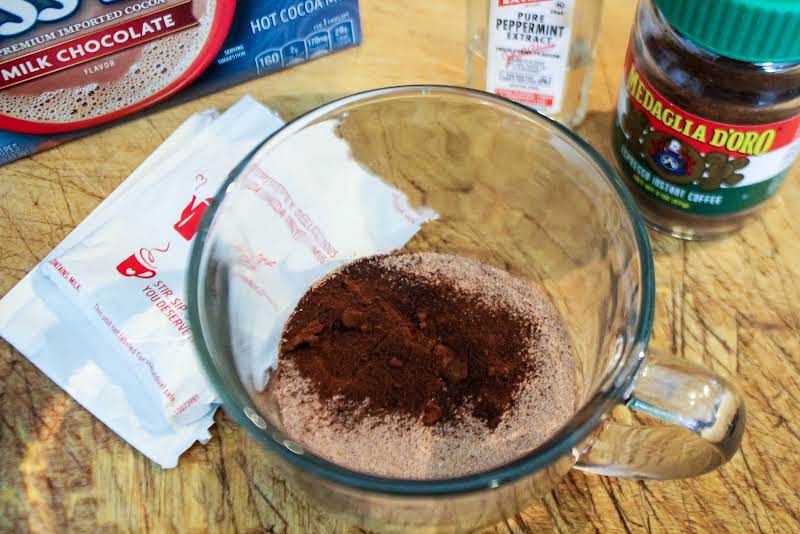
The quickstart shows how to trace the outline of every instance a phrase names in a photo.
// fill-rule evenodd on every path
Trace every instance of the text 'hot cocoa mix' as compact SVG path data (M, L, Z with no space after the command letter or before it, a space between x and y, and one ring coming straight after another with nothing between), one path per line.
M575 400L574 369L570 347L555 311L539 292L524 281L470 259L435 254L408 254L363 258L333 272L314 285L299 302L284 331L277 368L263 396L279 407L281 421L290 437L317 454L354 470L402 478L449 477L486 469L529 452L556 430L573 412Z

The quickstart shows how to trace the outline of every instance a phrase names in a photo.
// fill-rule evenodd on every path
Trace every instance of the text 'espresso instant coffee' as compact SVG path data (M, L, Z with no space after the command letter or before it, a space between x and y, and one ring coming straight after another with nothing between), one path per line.
M317 454L357 471L401 478L450 477L483 470L526 454L547 438L573 414L575 399L575 373L571 349L556 311L537 289L502 271L463 257L427 253L369 257L353 262L321 279L302 297L284 330L277 367L261 400L277 406L288 436Z
M614 135L615 154L620 168L646 219L655 227L684 238L712 237L735 229L779 189L800 148L800 2L719 0L711 3L692 0L641 0L627 55Z

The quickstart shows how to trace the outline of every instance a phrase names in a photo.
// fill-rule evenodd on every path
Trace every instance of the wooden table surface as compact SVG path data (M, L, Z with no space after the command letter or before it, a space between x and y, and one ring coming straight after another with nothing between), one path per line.
M737 234L709 244L688 243L652 233L657 279L657 311L652 346L701 363L740 382L748 404L749 418L741 452L721 470L695 479L670 482L645 482L571 473L551 494L521 514L488 530L492 532L562 531L567 532L724 532L731 531L800 532L800 232L800 221L791 207L800 204L800 186L796 171L774 203ZM209 445L190 448L175 470L162 470L114 435L5 342L1 342L0 359L0 532L100 531L105 532L255 532L345 532L353 529L308 506L300 495L284 483L252 440L220 414ZM364 45L143 118L0 168L0 295L8 291L140 163L191 113L213 106L224 108L249 93L289 118L337 96L374 87L410 83L464 84L465 13L463 0L393 2L362 0ZM610 127L634 5L630 0L606 0L588 117L578 131L610 159ZM632 418L623 410L618 418Z

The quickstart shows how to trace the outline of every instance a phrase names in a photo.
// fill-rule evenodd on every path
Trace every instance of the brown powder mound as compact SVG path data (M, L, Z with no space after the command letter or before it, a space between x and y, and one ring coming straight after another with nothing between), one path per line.
M286 442L348 469L384 477L421 480L450 478L480 472L508 463L534 450L571 418L577 404L575 361L564 325L547 296L528 281L468 258L434 253L385 255L360 261L333 272L316 284L287 323L292 332L286 339L276 367L263 391L253 393L256 406L278 424ZM367 359L355 358L346 345L325 345L331 350L322 350L319 345L335 339L362 339L382 329L387 338L375 337L375 344L362 344ZM329 310L310 305L311 294L327 286ZM428 352L420 350L412 360L402 341L412 332L412 347L434 347ZM480 406L495 407L500 420L496 427L489 427L487 414ZM354 292L342 279L357 280L357 273L375 275L361 279ZM314 372L300 371L304 355ZM390 355L391 342L404 349ZM499 352L512 355L506 361ZM513 332L504 329L517 324ZM453 351L438 349L439 344Z
M310 389L344 421L393 414L411 416L426 425L452 422L469 413L493 429L513 406L519 386L537 369L529 351L539 331L534 316L526 316L502 299L488 299L479 293L464 291L453 278L440 276L411 276L422 255L378 256L358 260L334 272L316 284L299 302L284 331L277 374L278 381L283 368L293 366L308 381ZM387 258L403 262L403 269L390 266Z

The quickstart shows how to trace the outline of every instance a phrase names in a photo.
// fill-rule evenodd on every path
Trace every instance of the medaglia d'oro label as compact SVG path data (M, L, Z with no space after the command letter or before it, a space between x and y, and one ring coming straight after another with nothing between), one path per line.
M208 66L221 46L231 22L235 0L9 0L0 2L0 128L26 133L50 133L92 126L131 113L173 94L187 85Z
M632 184L651 199L687 214L718 216L731 214L748 209L766 200L775 193L800 150L800 116L776 123L752 125L718 123L690 113L671 103L646 80L629 52L625 65L625 76L619 102L613 142L623 171Z

